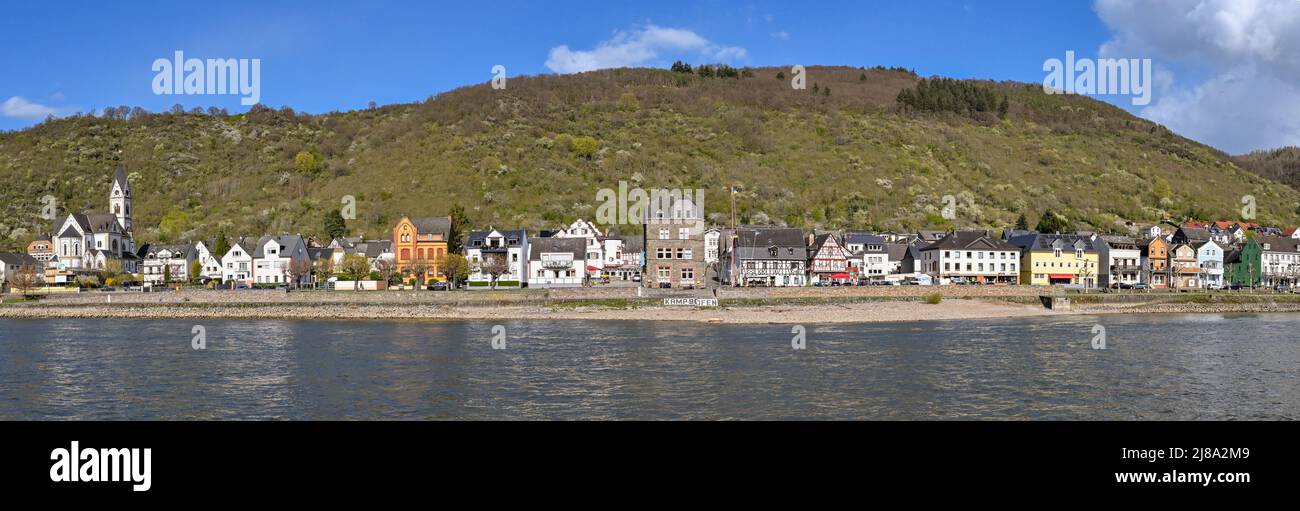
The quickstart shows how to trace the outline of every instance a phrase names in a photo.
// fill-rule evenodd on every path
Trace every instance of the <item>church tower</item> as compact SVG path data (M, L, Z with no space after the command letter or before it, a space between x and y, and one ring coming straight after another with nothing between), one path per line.
M116 170L109 199L110 203L110 211L118 220L124 230L124 240L130 251L134 251L133 234L132 236L131 192L124 166L119 163Z

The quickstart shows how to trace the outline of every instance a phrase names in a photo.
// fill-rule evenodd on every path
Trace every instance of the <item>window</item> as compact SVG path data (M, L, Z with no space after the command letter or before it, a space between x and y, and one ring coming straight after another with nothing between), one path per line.
M669 229L665 228L660 228L659 231L659 239L661 240L665 240L669 239Z
M689 239L690 232L690 228L679 228L678 239L683 240Z
M694 273L693 268L681 268L681 280L694 280Z

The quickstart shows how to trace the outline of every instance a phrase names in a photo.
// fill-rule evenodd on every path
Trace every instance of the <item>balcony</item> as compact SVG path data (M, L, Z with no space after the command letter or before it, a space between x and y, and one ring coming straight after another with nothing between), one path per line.
M572 267L573 260L559 260L551 259L551 260L542 260L542 268L553 270L562 269L568 269Z

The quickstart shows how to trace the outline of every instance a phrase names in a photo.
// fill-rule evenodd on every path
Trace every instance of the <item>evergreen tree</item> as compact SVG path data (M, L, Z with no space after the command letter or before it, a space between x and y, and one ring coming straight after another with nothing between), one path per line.
M449 211L449 215L451 222L448 244L449 244L449 253L458 254L462 252L462 240L463 230L467 221L464 208L459 204L454 204Z
M1023 211L1019 216L1014 226L1014 229L1017 230L1025 231L1029 229L1029 227L1027 223L1027 219Z
M216 236L211 253L213 257L219 259L225 255L229 251L230 247L229 242L225 234L224 230L220 230Z
M1042 233L1051 233L1066 232L1070 231L1070 222L1063 216L1057 214L1049 209L1044 212L1037 225L1035 231Z
M346 222L342 215L340 210L334 209L325 214L324 221L324 231L330 240L341 238L345 236L347 231L346 226Z

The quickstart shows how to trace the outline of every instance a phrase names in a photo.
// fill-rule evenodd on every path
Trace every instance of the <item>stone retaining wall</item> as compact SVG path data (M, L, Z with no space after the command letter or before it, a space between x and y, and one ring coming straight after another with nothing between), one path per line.
M864 287L726 288L695 290L646 289L631 287L609 287L456 291L385 291L343 292L316 290L224 290L190 289L147 293L119 291L113 292L92 291L44 296L39 303L53 305L99 304L213 303L222 304L420 304L443 305L542 304L559 301L624 299L650 301L665 298L718 298L724 300L822 300L895 299L916 300L930 293L939 292L946 298L990 298L1022 303L1037 303L1042 295L1065 296L1063 288L1042 286L862 286ZM1103 293L1093 292L1081 295L1070 292L1069 296L1075 297L1075 305L1103 302L1110 303L1127 303L1155 301L1180 295L1172 292ZM1215 296L1230 296L1244 293L1217 292ZM1297 295L1286 295L1298 299Z

